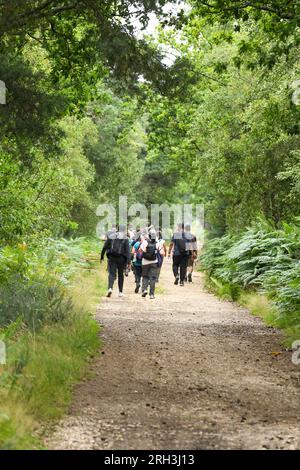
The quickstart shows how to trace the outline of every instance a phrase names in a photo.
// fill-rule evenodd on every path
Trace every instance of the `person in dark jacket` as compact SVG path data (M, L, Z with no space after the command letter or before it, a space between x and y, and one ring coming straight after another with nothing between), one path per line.
M104 259L105 253L107 254L108 262L108 288L107 297L111 297L113 289L114 281L115 283L117 272L118 274L118 279L119 297L123 297L124 273L126 266L130 266L131 259L130 246L128 238L126 234L126 230L125 226L120 226L119 231L115 233L110 233L110 235L105 242L101 254L101 263Z
M188 241L186 233L184 230L184 224L181 223L177 225L177 231L173 234L169 248L169 256L173 253L173 272L175 279L174 284L178 285L180 279L180 286L184 286L187 270L189 255L190 254L188 245L189 239Z

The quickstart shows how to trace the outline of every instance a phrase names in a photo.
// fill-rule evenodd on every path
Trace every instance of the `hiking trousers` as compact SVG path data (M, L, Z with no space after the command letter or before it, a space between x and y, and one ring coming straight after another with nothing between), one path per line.
M118 284L119 292L123 292L124 278L124 272L126 265L126 258L122 255L118 256L108 258L108 270L109 274L108 279L108 288L113 290L113 286L116 279L116 275L118 274Z
M142 267L142 277L143 275L142 284L142 292L147 291L150 284L150 295L154 295L155 291L155 287L157 276L157 269L158 271L157 263L152 263L154 264L150 264L144 265Z
M136 285L140 286L141 282L142 274L142 265L134 265L134 269L135 281Z
M180 273L180 281L183 282L185 281L187 270L188 260L189 258L188 254L182 254L178 255L174 255L173 258L173 273L176 278Z

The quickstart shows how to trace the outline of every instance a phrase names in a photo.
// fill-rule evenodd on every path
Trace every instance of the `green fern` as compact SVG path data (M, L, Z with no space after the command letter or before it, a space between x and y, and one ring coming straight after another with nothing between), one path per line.
M277 322L279 326L284 325L300 325L300 233L299 220L294 224L283 223L281 229L276 230L270 224L260 221L252 227L248 228L240 237L227 236L210 241L207 245L204 253L200 258L202 270L206 271L218 293L226 286L226 293L231 292L232 298L236 297L240 289L256 289L267 294L272 300L278 312Z

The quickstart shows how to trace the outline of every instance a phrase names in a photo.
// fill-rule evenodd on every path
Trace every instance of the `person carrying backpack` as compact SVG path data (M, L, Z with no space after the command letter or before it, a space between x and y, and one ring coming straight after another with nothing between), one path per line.
M150 229L148 237L141 243L141 245L139 249L142 254L142 297L146 297L148 293L148 288L150 285L150 299L155 299L155 287L157 276L158 264L158 260L159 244L156 237L156 233L154 229Z
M105 242L101 254L101 262L103 261L105 253L107 254L108 262L108 288L107 297L111 297L113 289L114 281L115 283L117 272L118 274L118 279L119 297L123 297L124 273L126 266L130 266L131 256L129 242L126 232L125 226L120 226L119 231L114 234L112 233L109 238Z
M139 250L142 242L141 241L141 236L139 236L133 243L132 249L132 253L133 259L132 258L133 269L135 277L136 288L135 289L135 293L138 293L141 286L142 270L142 252Z
M180 286L184 286L187 270L188 261L190 253L188 246L188 241L185 233L183 224L178 224L177 231L173 234L169 248L169 257L173 252L173 272L175 279L174 285L178 285L180 280Z

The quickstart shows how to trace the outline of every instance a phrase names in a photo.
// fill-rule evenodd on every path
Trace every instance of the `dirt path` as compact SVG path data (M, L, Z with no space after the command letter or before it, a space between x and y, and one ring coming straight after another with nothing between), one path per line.
M73 402L68 416L57 427L47 443L50 449L247 449L259 448L274 449L282 448L289 449L300 448L300 433L298 421L300 400L300 368L291 364L291 353L284 351L280 345L280 334L272 328L268 328L246 311L228 302L221 301L203 290L201 276L196 273L193 285L174 286L169 264L165 263L161 283L165 290L165 294L158 294L156 300L144 299L134 293L132 276L126 286L125 298L104 299L97 311L97 317L102 326L103 350L100 358L95 361L92 369L93 377L76 387ZM277 357L271 354L275 351L282 351Z

